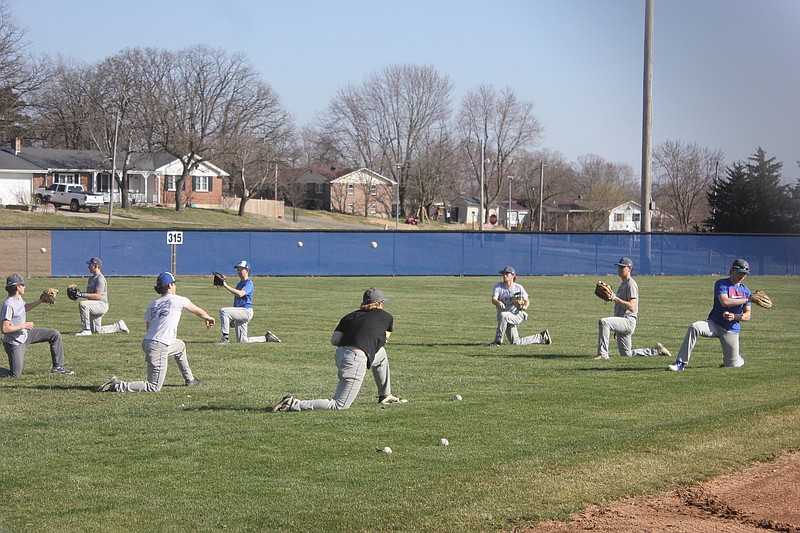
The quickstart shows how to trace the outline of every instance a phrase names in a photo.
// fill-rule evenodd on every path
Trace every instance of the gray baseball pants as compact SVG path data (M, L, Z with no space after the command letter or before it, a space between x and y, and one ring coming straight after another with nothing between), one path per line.
M659 351L657 347L636 349L632 350L632 336L636 327L636 319L629 317L607 317L599 320L599 330L597 354L607 355L609 351L610 331L616 332L618 350L620 355L629 357L634 356L659 356Z
M540 333L520 338L518 332L517 325L528 319L528 314L522 310L516 314L506 311L502 311L498 317L498 323L494 343L502 343L504 333L507 336L511 344L516 345L545 344L545 339Z
M248 337L248 325L254 313L252 308L232 307L219 309L220 320L222 335L228 337L231 323L235 326L237 341L241 343L254 343L267 342L266 336Z
M335 361L338 372L339 381L333 399L301 400L295 400L290 407L289 411L318 410L345 410L349 408L357 397L366 374L366 357L358 354L347 347L339 347L335 353ZM383 347L375 355L371 369L378 391L378 396L387 396L391 394L390 372L387 354Z
M9 366L8 370L0 368L0 377L13 377L17 378L21 376L24 365L24 360L28 345L37 343L46 342L50 343L51 361L53 367L63 366L65 361L62 340L60 332L54 329L46 328L34 328L28 331L26 342L22 344L14 345L3 343L4 348L8 356Z
M145 359L147 366L147 381L119 382L115 392L157 392L161 390L165 379L169 355L174 357L177 364L185 381L192 381L194 377L188 363L185 344L182 340L176 339L170 346L156 341L144 340L142 344L142 348L145 354Z
M739 333L727 330L712 320L702 320L692 324L688 329L683 342L679 351L677 359L685 363L688 363L694 348L699 337L704 337L719 338L723 353L723 367L742 367L745 363L739 351Z
M84 300L79 303L79 309L81 320L83 330L89 330L93 333L104 334L116 333L120 330L117 322L102 327L102 317L109 311L109 306L107 302L96 300Z

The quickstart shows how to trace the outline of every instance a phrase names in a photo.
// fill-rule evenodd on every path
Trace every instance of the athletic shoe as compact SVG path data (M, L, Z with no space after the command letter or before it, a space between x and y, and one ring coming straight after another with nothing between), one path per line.
M487 344L486 346L491 347L495 347L500 346L503 344L500 342L495 342L497 341Z
M275 342L279 343L282 342L276 335L269 331L265 334L266 341L269 342Z
M608 359L610 358L608 354L599 354L592 359L597 360L601 360Z
M377 401L381 404L407 403L409 401L406 399L402 399L391 394L385 396L379 396Z
M681 361L677 361L673 364L668 366L668 370L673 371L682 371L685 369L686 363L685 363Z
M56 373L64 375L73 375L76 373L73 371L69 370L63 366L55 366L57 367L52 367L51 372L52 373Z
M75 336L91 336L92 334L91 330L83 330L75 334Z
M225 336L224 336L215 344L220 345L226 345L230 344L229 338Z
M545 345L549 345L552 344L552 340L551 335L550 335L548 330L543 330L545 331L541 332L541 336L543 337L544 343Z
M270 409L272 413L280 412L284 412L289 410L294 400L293 396L291 394L287 394L276 404Z
M672 357L671 353L664 345L660 343L656 343L655 348L658 352L659 357L660 356L665 356Z
M124 333L128 333L129 329L124 321L125 320L119 320L117 324L118 327L120 331Z
M116 392L117 386L120 382L116 376L112 376L111 378L97 389L97 392Z
M199 379L195 378L194 379L185 381L185 385L188 387L192 387L202 385L202 383Z

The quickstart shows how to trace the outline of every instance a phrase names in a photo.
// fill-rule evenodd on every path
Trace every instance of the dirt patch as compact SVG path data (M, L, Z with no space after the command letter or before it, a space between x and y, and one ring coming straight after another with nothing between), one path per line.
M726 533L742 533L772 531L800 533L800 452L783 456L774 463L756 465L741 473L723 476L699 485L681 488L660 497L639 497L589 508L574 516L570 522L544 522L533 528L522 530L528 533L572 533L585 531L634 533L647 532L689 532L712 531Z

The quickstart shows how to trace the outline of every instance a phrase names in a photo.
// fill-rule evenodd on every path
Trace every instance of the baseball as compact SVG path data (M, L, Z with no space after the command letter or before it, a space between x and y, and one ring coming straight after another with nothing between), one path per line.
M376 451L383 453L390 454L392 453L392 449L390 447L386 446L387 447L380 448L376 448Z
M303 243L302 241L298 241L297 244L297 246L301 248L303 247Z
M462 400L462 396L460 394L456 394L454 397L454 401L460 401Z
M441 438L438 443L439 446L449 446L449 442L448 439L444 438Z
M41 253L46 253L47 249L44 247L43 247L40 249Z
M378 244L377 242L373 241L371 243L371 247L373 248L377 248Z

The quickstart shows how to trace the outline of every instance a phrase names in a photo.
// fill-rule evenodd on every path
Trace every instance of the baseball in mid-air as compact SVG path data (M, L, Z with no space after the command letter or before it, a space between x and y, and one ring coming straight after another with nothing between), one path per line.
M454 397L454 401L460 401L462 400L462 396L460 394L456 394Z
M303 243L302 241L298 241L297 244L297 246L301 248L303 247Z
M392 449L390 447L386 446L387 447L380 448L376 448L376 451L383 453L390 454L392 453Z
M41 253L46 253L47 249L44 247L43 247L40 249Z
M378 243L374 241L371 242L371 246L372 248L376 248L378 247Z
M448 439L444 438L441 438L438 443L439 446L449 446L449 442Z

